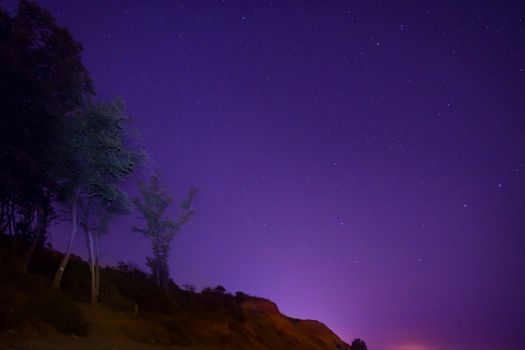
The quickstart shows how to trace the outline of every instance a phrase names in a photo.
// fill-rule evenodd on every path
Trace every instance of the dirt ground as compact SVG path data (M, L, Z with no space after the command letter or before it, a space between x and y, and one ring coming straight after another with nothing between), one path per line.
M85 312L92 325L90 333L85 337L70 336L59 333L50 326L41 324L27 324L19 328L7 330L0 333L0 350L7 350L131 350L218 350L209 348L182 347L168 344L162 344L162 339L147 339L143 334L155 334L150 324L139 319L133 318L126 314L100 308L86 307ZM138 334L142 341L136 341L126 334L140 329L142 334Z

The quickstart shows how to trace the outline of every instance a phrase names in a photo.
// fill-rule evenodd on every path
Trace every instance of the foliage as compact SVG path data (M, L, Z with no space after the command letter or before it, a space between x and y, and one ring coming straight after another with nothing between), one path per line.
M284 317L276 319L274 314L270 317L261 312L254 312L242 306L245 301L258 299L241 292L231 295L219 286L206 288L200 293L174 288L167 292L154 284L150 275L133 263L120 263L114 267L104 267L101 271L101 304L106 309L116 309L126 312L130 317L123 316L119 311L118 316L126 319L119 327L119 331L136 341L142 342L215 348L250 349L289 349L316 348L349 349L348 345L342 342L328 342L322 337L301 330L301 320ZM52 289L50 283L53 268L62 255L53 250L43 249L35 253L35 265L30 274L20 275L16 269L7 268L7 255L0 251L0 281L6 280L0 287L10 285L10 290L0 289L0 301L7 301L0 304L0 317L5 316L9 328L15 322L31 320L49 322L64 333L81 334L86 329L83 316L76 304L70 300L89 301L89 291L86 285L89 272L88 264L79 258L72 256L68 270L64 275L63 290ZM16 301L16 295L23 295L28 299L25 307ZM9 242L2 239L0 234L0 248L9 246Z
M68 298L59 291L53 288L49 288L32 296L27 307L30 312L35 314L39 319L51 323L59 331L66 334L71 334L83 336L87 334L89 330L89 324L83 316L82 310Z
M81 191L80 201L81 213L80 224L84 230L89 257L91 280L91 297L92 303L98 302L98 295L100 288L98 245L101 236L107 232L110 221L116 216L129 213L130 205L127 194L119 187L124 178L132 172L142 158L142 153L132 147L129 143L129 136L124 127L129 120L125 113L122 101L117 100L110 104L94 103L86 104L75 117L76 131L71 139L78 150L73 158L75 169L83 169L82 173L72 178L79 181L76 185Z
M59 147L55 151L59 160L55 167L55 177L60 179L61 186L65 200L71 199L72 217L72 230L66 250L66 255L57 270L55 278L55 285L59 286L63 272L67 265L70 249L75 236L77 221L76 215L79 202L83 209L82 218L83 227L87 234L96 234L96 238L106 231L109 221L116 215L127 213L130 208L128 197L119 187L124 178L131 173L142 157L142 153L136 150L128 144L128 138L124 127L129 118L125 115L123 101L117 100L112 103L98 103L90 102L86 103L75 113L63 123ZM89 249L91 263L95 260L93 248Z
M139 182L139 190L142 196L142 200L134 197L133 202L136 208L140 211L146 222L146 228L133 227L133 230L147 237L152 243L153 256L147 259L147 265L151 269L153 279L156 285L166 289L169 284L169 277L168 260L170 245L173 239L187 221L196 213L192 207L198 189L193 187L188 191L187 196L181 203L179 217L174 221L168 217L166 211L172 202L172 198L167 193L160 185L159 174L157 171L151 178L149 184Z
M6 240L2 240L0 247L0 328L11 327L25 320L43 321L51 324L59 331L66 334L85 335L89 330L89 324L84 317L82 310L75 304L69 296L51 286L50 280L40 275L22 274L10 257L10 252L6 249ZM37 255L43 253L39 251Z
M213 287L206 287L200 292L203 294L217 294L219 295L224 294L226 293L226 289L223 286L219 285L218 286L211 288Z
M173 306L173 299L162 290L153 284L151 276L146 273L133 263L127 263L119 262L116 268L104 268L101 272L101 300L104 304L112 306L121 310L131 312L135 306L141 311L148 311L164 313L172 310Z
M192 293L196 291L196 287L194 285L188 284L186 284L182 286L183 290L190 292L192 292Z
M151 276L140 267L136 264L132 262L117 262L116 270L129 277L130 278L140 282L144 284L147 284L151 282Z
M53 212L50 201L56 193L56 180L51 174L54 156L51 150L57 139L57 129L64 117L74 110L88 96L94 93L92 83L81 61L82 46L73 39L67 30L57 25L49 13L34 2L21 0L16 14L10 15L0 7L0 165L0 230L15 235L25 234L38 241L51 220ZM39 209L41 220L32 227Z
M80 106L74 114L62 123L60 131L60 141L56 144L58 148L52 151L58 156L55 172L56 177L60 178L65 194L71 193L74 188L80 188L89 199L95 198L112 207L112 211L125 211L129 209L124 193L115 186L132 172L137 163L142 156L140 152L129 146L127 133L125 127L130 118L125 114L123 101L118 99L110 103L103 103L87 102Z
M142 154L128 145L127 123L129 119L124 112L124 106L121 100L108 103L95 103L91 99L94 94L94 88L81 59L82 47L67 30L57 25L51 14L33 1L21 0L16 14L11 15L0 7L0 165L0 230L17 237L13 244L15 252L24 247L23 269L27 270L33 251L45 241L46 229L54 218L53 202L57 200L64 202L72 209L72 233L65 256L56 273L55 284L59 286L69 258L69 250L75 235L77 223L77 206L81 196L90 207L96 202L102 210L96 214L97 234L105 231L108 223L113 216L129 211L130 206L126 195L116 185L133 170Z
M351 346L351 350L367 350L367 346L365 342L362 340L358 338L357 338L353 340L350 346Z

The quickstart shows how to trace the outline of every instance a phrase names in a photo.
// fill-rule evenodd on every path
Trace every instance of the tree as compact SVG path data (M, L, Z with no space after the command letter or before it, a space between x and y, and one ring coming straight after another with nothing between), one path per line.
M128 199L123 192L122 194L111 201L102 201L96 198L85 198L81 203L81 216L80 225L84 231L88 253L88 260L90 271L90 297L92 304L97 304L99 299L100 285L100 274L99 243L100 239L108 230L110 221L116 216L129 213Z
M32 235L31 240L24 254L24 258L22 266L22 270L24 273L28 271L31 259L33 254L37 248L37 247L41 247L45 244L47 239L46 230L52 220L54 220L56 216L52 206L51 198L45 196L38 201L37 200L38 205L36 209L36 226Z
M142 215L146 222L146 228L133 227L133 230L147 237L151 242L152 246L153 256L147 258L147 265L151 270L154 283L158 286L164 289L168 289L169 275L168 261L170 246L172 240L186 222L196 213L192 207L197 191L195 187L190 188L185 199L181 202L179 215L175 221L168 217L166 211L172 202L172 198L161 187L159 179L159 174L157 171L151 178L149 184L139 182L139 190L142 196L142 200L138 198L133 198L133 203Z
M365 342L362 340L358 338L357 338L353 340L351 344L351 350L367 350L367 346Z
M50 154L51 146L56 140L57 128L65 116L72 112L89 96L95 93L88 74L81 61L82 46L73 39L68 31L58 26L52 16L47 11L31 1L21 0L16 14L12 16L0 8L0 165L0 229L17 237L29 237L31 242L24 256L24 270L28 265L33 251L40 242L47 226L53 217L51 202L57 192L55 180L50 173L54 157Z
M124 106L122 100L118 100L107 104L88 102L64 123L65 129L60 133L63 137L60 143L60 149L54 150L60 159L56 163L56 175L60 180L61 188L64 194L63 199L71 208L72 214L72 229L68 242L65 254L55 274L54 285L59 288L64 271L67 266L72 245L76 234L78 209L80 203L84 209L83 217L84 227L90 240L94 238L92 234L96 231L97 237L106 230L108 221L115 215L126 212L129 206L126 194L120 190L118 186L127 175L131 173L141 158L143 153L135 150L127 144L127 135L124 128L124 124L128 119L124 113ZM91 262L95 262L94 249L89 249ZM96 214L100 216L92 221L90 217ZM93 280L96 276L94 267L92 269ZM92 291L97 288L94 282Z

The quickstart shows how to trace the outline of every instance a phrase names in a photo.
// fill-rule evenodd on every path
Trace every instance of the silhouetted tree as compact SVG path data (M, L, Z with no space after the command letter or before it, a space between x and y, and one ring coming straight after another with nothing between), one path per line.
M80 117L89 119L85 124L87 130L85 135L90 137L88 148L91 153L91 163L97 170L90 173L91 177L82 191L83 195L80 200L81 210L81 218L80 225L84 230L91 276L91 303L97 303L100 287L99 258L99 241L101 236L107 232L110 221L116 216L130 212L130 204L126 193L119 188L120 182L136 167L142 156L140 152L129 146L125 125L129 120L124 112L124 105L119 99L111 104L96 104L92 103L87 106Z
M197 189L193 187L188 191L187 196L182 202L180 206L181 210L176 220L174 221L168 217L166 211L172 202L172 198L161 188L158 171L151 178L149 184L139 183L139 189L142 196L142 200L134 197L133 202L136 208L140 211L146 222L146 228L133 227L134 231L142 234L150 240L152 244L153 256L147 258L147 265L151 269L153 280L156 285L166 289L168 288L169 278L168 257L171 243L176 234L180 231L181 227L193 216L195 212L192 207L193 202L197 193Z
M356 339L354 339L351 344L351 350L367 350L367 346L365 342L362 340L358 338Z
M22 271L26 273L29 268L31 258L33 254L38 247L42 247L45 243L47 239L46 229L49 225L51 221L55 219L56 215L53 209L51 199L52 198L44 196L39 199L39 204L36 209L36 226L33 233L30 244L28 241L28 247L24 254L24 258L22 266Z
M125 212L127 207L127 196L118 188L118 184L132 171L141 155L140 153L130 148L126 143L123 125L126 118L123 112L123 103L118 100L110 104L87 103L64 123L65 128L61 134L63 138L55 152L60 158L55 165L56 175L59 179L64 195L64 202L70 206L72 211L72 230L69 238L64 257L59 266L55 275L54 286L59 287L65 269L67 265L71 249L76 233L79 201L83 201L85 211L84 216L86 233L92 241L93 227L97 228L97 235L103 232L104 222L116 214ZM96 206L103 209L95 223L89 223L90 211ZM95 260L94 251L89 249L93 264Z
M90 271L90 297L92 304L98 304L100 288L100 273L99 254L100 238L107 232L110 221L116 216L129 213L127 196L123 194L108 203L96 198L82 198L80 206L81 207L80 224L84 231L88 253L88 263Z
M64 117L77 108L85 98L93 94L94 90L90 79L81 61L82 47L71 36L68 31L58 26L50 14L34 2L22 0L19 4L16 14L12 15L0 8L0 224L0 230L16 236L29 237L31 242L24 258L24 268L26 269L35 248L41 241L46 228L53 216L51 201L57 193L56 179L51 176L50 169L53 165L52 144L56 141L57 129Z

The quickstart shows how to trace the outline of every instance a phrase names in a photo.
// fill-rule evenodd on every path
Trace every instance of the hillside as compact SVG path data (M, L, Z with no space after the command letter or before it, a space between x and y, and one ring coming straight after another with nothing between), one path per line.
M18 273L5 245L2 251L2 283L0 297L0 349L109 349L235 349L272 350L279 349L300 350L350 349L349 345L344 342L326 326L318 321L293 319L282 314L275 303L265 299L251 296L238 292L234 295L225 292L222 287L208 288L199 293L180 289L173 283L169 293L159 290L149 283L147 274L130 265L121 264L117 267L106 268L102 270L101 303L95 306L88 304L88 265L78 257L73 258L64 278L63 291L56 291L51 287L49 279L53 270L60 258L60 253L43 249L36 254L29 274Z
M91 324L91 331L84 337L61 334L47 324L27 324L14 330L4 331L0 337L0 348L5 349L36 349L40 350L63 349L182 349L309 349L351 349L325 326L317 321L292 320L279 313L269 314L253 311L246 311L246 320L239 325L228 319L228 315L214 319L205 318L201 319L198 315L181 315L181 317L156 317L150 314L142 317L133 317L124 312L101 307L93 307L82 305L86 318ZM184 323L184 327L179 329L167 328L165 322Z

